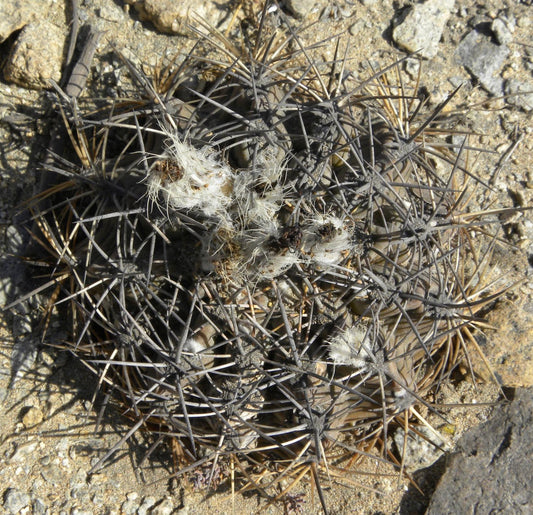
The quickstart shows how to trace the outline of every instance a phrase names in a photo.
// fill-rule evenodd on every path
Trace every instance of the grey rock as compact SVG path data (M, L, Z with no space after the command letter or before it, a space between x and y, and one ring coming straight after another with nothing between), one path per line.
M35 498L32 502L32 514L35 515L45 515L47 511L47 507L43 500L39 498Z
M64 474L61 469L57 464L51 463L51 464L41 467L40 471L42 476L45 481L53 485L58 486L62 482Z
M139 507L138 501L134 500L127 500L121 504L121 512L125 515L135 515Z
M283 3L285 6L293 16L299 19L302 19L309 14L315 5L317 0L284 0Z
M509 49L504 45L499 45L492 42L490 37L483 34L477 30L473 30L462 40L458 47L456 54L459 61L480 83L487 91L495 95L502 95L504 82L502 78L496 75L500 70L505 60L509 54Z
M506 101L510 104L519 107L528 112L533 110L533 84L513 79L506 80L505 87Z
M137 511L137 515L147 515L156 502L155 498L150 496L146 496L142 501L142 502Z
M420 64L421 66L420 60L415 58L408 58L405 62L405 69L407 73L412 79L416 79L418 77L420 69Z
M420 435L413 431L409 431L407 441L405 443L405 430L400 426L394 433L394 441L398 453L401 457L405 467L409 470L414 470L430 466L438 459L442 456L447 445L442 437L426 427L417 427L416 430ZM404 452L404 444L405 446L405 455Z
M533 468L530 463L533 452L533 388L517 390L514 402L500 408L490 420L468 432L459 440L456 450L450 458L447 469L442 477L432 498L427 513L429 515L443 515L461 513L533 514Z
M108 21L117 22L121 22L124 17L124 13L122 9L121 9L116 5L112 2L103 5L98 11L99 17Z
M20 512L21 510L30 505L31 500L29 495L26 493L18 490L14 488L9 488L6 492L4 496L4 502L3 506L7 513L15 514Z
M160 502L155 506L154 507L151 512L151 515L170 515L174 509L174 505L173 504L172 499L167 497Z
M421 4L416 4L403 20L393 30L392 37L396 44L410 52L418 51L421 56L429 59L435 56L438 51L438 44L443 32L446 23L454 6L454 0L429 0Z
M360 18L350 26L348 30L349 30L350 35L354 36L358 34L364 30L367 26L367 22L361 18Z
M505 17L499 17L494 19L491 25L491 29L498 43L502 45L507 45L512 41L513 37L514 25L513 21Z
M34 89L50 88L50 78L59 83L61 76L61 69L63 58L63 49L65 42L65 34L63 30L48 20L26 25L17 39L4 68L4 76L7 81L13 82L23 87Z

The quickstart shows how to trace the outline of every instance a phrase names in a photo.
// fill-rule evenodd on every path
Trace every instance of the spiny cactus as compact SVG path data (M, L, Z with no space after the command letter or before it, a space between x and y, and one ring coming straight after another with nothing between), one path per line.
M33 236L41 248L36 258L51 293L46 309L64 309L69 313L72 337L67 347L98 375L100 387L111 388L136 426L173 439L181 467L199 481L208 465L210 482L226 477L219 469L230 459L237 460L248 485L268 492L275 479L261 483L259 470L282 464L295 477L313 472L318 486L322 471L335 475L327 460L345 460L378 444L387 458L387 428L424 401L424 395L446 378L475 343L471 333L482 307L493 300L482 283L494 240L484 212L468 213L472 191L485 185L468 168L471 151L466 142L458 149L446 141L449 129L442 105L429 114L416 89L410 90L401 82L401 63L390 65L350 91L336 70L346 62L316 63L291 27L269 31L265 10L254 41L242 47L210 28L180 66L171 64L155 83L127 62L137 86L128 100L113 100L92 111L58 97L72 148L47 169L48 185L29 201ZM206 48L214 49L216 57L204 57ZM484 248L477 238L486 235Z

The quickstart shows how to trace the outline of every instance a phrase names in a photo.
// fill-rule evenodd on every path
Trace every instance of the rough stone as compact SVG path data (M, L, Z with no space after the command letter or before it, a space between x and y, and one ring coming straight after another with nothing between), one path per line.
M32 503L32 514L35 515L45 515L47 511L47 509L46 505L43 500L39 498L35 498Z
M134 500L125 500L121 506L121 512L125 515L132 515L136 514L139 507L139 503Z
M63 29L47 20L43 20L38 23L28 24L22 31L13 47L4 69L4 75L6 80L28 88L41 89L50 87L50 78L59 83L61 76L61 68L63 60L63 51L65 40L65 35Z
M128 4L133 5L138 12L141 20L153 23L158 30L165 33L176 34L185 34L192 17L202 20L215 27L219 19L219 11L215 9L212 2L199 2L195 0L184 0L177 2L174 0L125 0Z
M51 2L47 0L0 0L0 43L4 41L14 32L22 28L41 13L44 7L48 6Z
M316 4L316 0L284 0L283 3L291 14L297 18L301 19L308 15Z
M32 428L38 425L42 422L44 417L41 409L35 406L31 406L22 417L22 423L26 429Z
M4 502L3 506L7 513L14 514L20 513L21 511L29 505L31 501L30 496L26 493L18 490L14 488L9 488L6 492L4 496Z
M409 470L415 470L432 465L438 459L443 455L444 451L448 446L442 437L426 427L417 427L416 430L420 435L413 431L409 431L404 454L404 446L405 432L403 428L399 427L394 434L394 440L398 454L402 457L402 461L405 467Z
M506 81L505 86L506 102L521 108L528 112L533 111L533 84L514 79L510 79Z
M497 41L501 45L506 45L512 42L513 37L514 25L513 21L505 17L499 17L494 19L491 25L491 29Z
M495 95L503 95L503 79L496 75L500 70L505 60L509 54L509 49L504 45L500 45L493 43L490 37L477 30L473 30L462 40L457 49L456 54L460 63L474 76L487 91Z
M454 0L429 0L421 4L416 4L401 23L394 28L392 37L396 44L410 52L414 52L418 51L421 56L429 59L435 56L438 51L438 44L443 32L446 23L454 6Z
M174 506L171 498L167 497L155 506L153 508L151 512L152 515L169 515L173 512L174 508Z
M124 15L123 10L113 3L105 4L99 9L99 16L103 19L109 21L115 22L119 22L123 19Z
M498 309L488 315L487 320L492 327L498 327L497 331L488 332L486 337L479 338L480 346L492 370L501 384L506 387L526 387L533 386L533 306L524 299L518 301L502 303ZM477 353L472 353L471 357L475 371L487 380L491 379L490 372Z
M459 441L456 450L449 460L447 469L442 477L430 502L426 515L443 515L461 513L473 513L528 514L533 513L533 468L530 463L533 452L533 389L517 390L514 402L500 408L490 420L463 435Z
M9 461L18 462L27 461L30 456L36 451L38 444L36 440L26 442L19 444L21 445L16 445L15 450L9 459Z
M155 498L150 496L146 496L142 501L142 502L137 511L137 515L147 515L156 502Z

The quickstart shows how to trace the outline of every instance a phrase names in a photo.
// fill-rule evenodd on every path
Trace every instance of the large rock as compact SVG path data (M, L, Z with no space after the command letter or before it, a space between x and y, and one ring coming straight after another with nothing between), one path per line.
M47 20L26 25L17 39L4 68L4 76L7 81L13 82L25 87L35 89L50 88L50 78L59 83L61 76L61 71L66 34L64 30Z
M0 43L4 41L14 32L21 29L31 21L41 15L43 11L51 4L51 0L0 0Z
M477 336L480 346L491 369L502 386L515 388L533 386L533 305L524 294L519 300L502 302L487 318L490 325L497 328L497 331L487 331L485 336ZM491 375L483 360L477 353L472 352L471 357L475 370L487 380L491 380Z
M459 440L456 450L450 458L447 469L440 481L428 507L426 515L469 514L533 514L533 468L532 464L533 448L533 389L518 390L514 401L510 404L499 408L490 420L468 432Z
M213 26L217 24L220 14L215 2L206 1L202 2L195 0L126 0L126 3L134 6L142 20L151 21L160 32L175 34L183 34L187 33L187 26L194 23L194 19L200 19Z

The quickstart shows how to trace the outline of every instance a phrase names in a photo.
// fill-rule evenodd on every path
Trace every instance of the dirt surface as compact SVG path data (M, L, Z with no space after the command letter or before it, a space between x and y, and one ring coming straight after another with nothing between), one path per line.
M95 378L70 356L42 346L27 371L11 388L13 346L17 341L11 314L2 317L0 357L0 490L0 513L10 513L19 506L21 513L178 513L289 513L291 506L279 504L268 505L257 494L234 494L226 486L217 491L195 491L190 482L171 479L172 463L164 449L141 462L147 446L142 433L120 447L108 464L94 474L87 474L117 440L127 435L131 427L118 413L106 413L96 434L95 424L101 399L93 400ZM532 207L533 186L531 110L512 101L517 97L499 98L486 91L458 61L457 46L476 24L491 23L500 16L515 20L506 58L496 77L533 85L533 14L527 2L466 0L452 7L434 58L422 60L421 85L434 107L459 85L463 84L447 108L457 111L462 127L471 133L470 145L492 151L480 154L474 172L491 184L494 207ZM17 216L15 207L32 190L38 168L37 158L46 139L46 111L50 95L0 79L0 222L3 228L2 303L7 303L12 285L23 281L24 267L9 257L15 239L9 228ZM314 24L300 35L306 47L321 40L325 42L313 51L315 60L332 61L338 40L340 52L346 55L347 81L361 82L372 72L408 55L392 41L393 25L410 4L406 2L373 1L339 2L303 2L311 6L302 20L291 19L295 27ZM150 21L141 21L136 10L122 1L93 0L81 3L79 16L83 23L92 23L102 34L87 90L113 95L127 83L125 67L117 56L118 49L148 72L167 56L186 51L194 44L190 36L162 34ZM531 318L533 311L533 283L530 277L506 294L490 316L506 333L497 337L489 327L480 340L504 388L531 384ZM371 459L343 485L327 484L325 495L332 514L422 513L428 499L417 494L404 475L401 479L392 467ZM487 419L491 403L501 396L495 385L481 382L475 387L467 380L442 389L436 404L476 404L470 408L445 409L447 420L430 419L452 446L465 429ZM492 264L494 277L505 276L505 285L524 279L533 264L533 221L530 213L501 214L504 224L503 245L496 252ZM44 12L35 12L32 23L45 19L56 26L67 42L72 11L70 2L55 1ZM240 11L226 2L207 2L222 30L243 18L247 11L261 9L258 1L248 1ZM301 513L321 513L320 502L308 484L295 487L294 494L304 493ZM1 67L6 67L20 32L16 31L0 44ZM405 61L405 83L414 83L419 60ZM430 494L432 472L413 474ZM61 323L57 320L47 339L61 337ZM513 316L513 323L502 324L500 316ZM506 348L493 350L496 337ZM39 345L38 334L27 345Z

